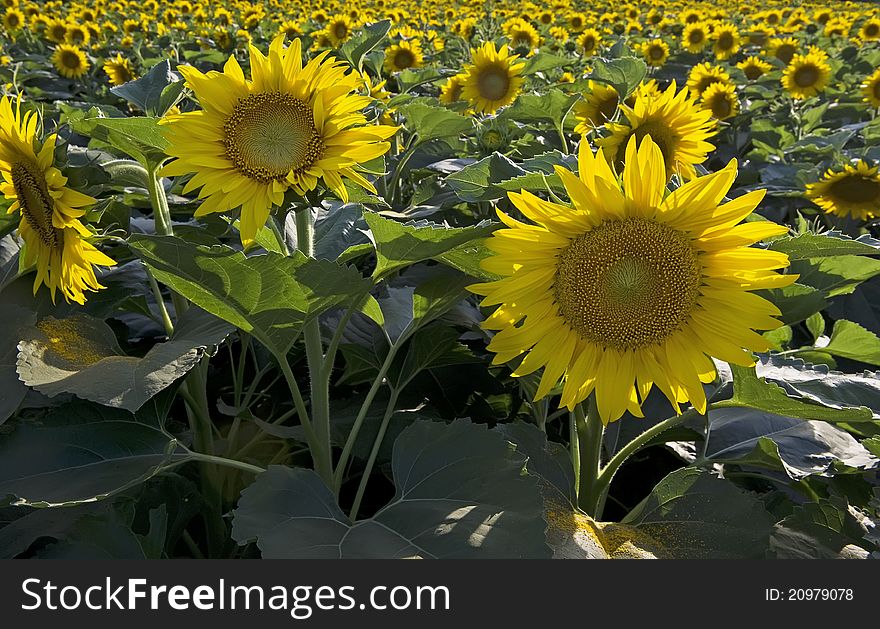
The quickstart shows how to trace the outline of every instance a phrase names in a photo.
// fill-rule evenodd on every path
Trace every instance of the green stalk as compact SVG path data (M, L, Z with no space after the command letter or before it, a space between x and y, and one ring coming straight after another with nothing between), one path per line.
M599 505L602 488L599 482L604 432L604 426L598 412L595 394L592 394L587 402L588 409L584 411L583 404L579 404L574 411L574 416L578 440L579 459L578 480L578 506L586 513L592 517L597 518L601 516L599 512Z
M394 388L391 392L390 397L381 424L370 453L356 493L352 508L349 514L349 519L353 522L355 521L377 457L383 443L385 434L389 425L394 412L400 389Z

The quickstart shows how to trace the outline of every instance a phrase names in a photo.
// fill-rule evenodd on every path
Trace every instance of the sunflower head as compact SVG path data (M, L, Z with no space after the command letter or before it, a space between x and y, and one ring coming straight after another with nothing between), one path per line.
M254 46L250 47L251 78L247 78L233 55L221 71L205 74L190 66L180 66L180 70L201 105L200 110L165 117L166 135L170 143L168 154L175 159L164 168L163 174L170 176L194 174L185 187L185 193L197 189L202 203L196 215L241 209L241 237L246 246L252 243L273 207L281 205L288 189L301 196L322 184L345 202L349 198L344 178L375 193L373 185L362 175L360 165L384 154L391 147L385 140L396 132L396 127L367 124L363 111L372 99L357 92L363 83L362 78L325 52L303 64L301 41L295 40L285 49L283 35L272 42L267 57Z
M390 74L412 68L420 67L424 61L421 45L418 39L411 40L402 40L388 48L385 53L384 67L386 72Z
M804 99L814 95L824 90L830 77L831 71L829 64L821 57L813 54L795 55L785 70L781 80L783 88L795 99Z
M464 82L464 74L458 74L449 77L441 88L439 99L443 104L451 104L462 100L462 93Z
M577 40L578 46L582 49L584 56L591 56L597 54L599 51L602 39L600 33L594 29L590 28L585 30L578 36Z
M695 66L690 70L688 78L687 87L694 96L700 97L705 90L711 85L717 82L726 83L731 83L731 78L727 71L722 67L703 62Z
M37 138L38 118L33 112L21 113L21 99L14 102L5 96L0 99L0 191L11 203L7 213L20 215L18 231L25 244L23 260L25 264L36 268L34 294L42 284L48 287L53 301L59 289L66 299L83 305L86 292L103 288L97 280L93 266L115 266L114 261L99 251L85 239L92 234L81 221L87 207L95 203L95 199L66 187L67 179L54 164L55 134L40 143Z
M67 78L74 79L81 77L88 71L90 64L84 52L78 47L74 45L64 44L59 44L52 55L51 60L58 73Z
M880 68L878 68L861 84L860 88L863 100L875 108L880 108Z
M848 164L841 170L828 170L819 182L807 185L807 197L828 213L843 217L850 217L856 220L867 220L880 216L880 174L877 166L870 167L864 160L860 160L854 165Z
M772 70L773 66L756 56L750 56L736 65L741 69L749 81L755 81L766 73Z
M483 297L482 306L497 306L483 326L496 332L489 345L496 365L515 361L514 377L543 370L535 398L543 398L562 382L560 405L572 409L594 392L599 413L605 423L619 419L626 410L641 417L641 405L656 384L680 413L680 404L689 401L699 413L707 409L703 386L717 375L711 357L741 365L753 365L752 351L768 351L769 343L755 331L781 327L778 308L750 291L788 285L797 278L774 272L788 265L788 256L749 245L786 232L784 227L764 221L739 224L761 202L762 190L722 203L737 174L735 160L720 172L693 179L669 194L664 156L649 135L639 143L632 137L625 147L625 165L619 178L585 141L580 144L577 176L561 166L556 169L572 202L570 206L546 201L528 192L510 193L511 203L531 222L525 223L498 212L505 227L493 233L486 246L496 254L486 259L482 266L502 279L469 287Z
M689 52L694 53L699 53L704 49L708 42L708 28L704 23L695 23L686 25L682 34L681 42L684 49Z
M103 69L110 81L111 85L118 86L133 80L135 78L128 59L123 57L119 52L116 57L107 59L103 65Z
M739 49L740 45L740 35L738 29L733 24L723 24L717 27L713 33L713 48L716 58L723 60L728 58L735 54Z
M576 103L573 110L577 123L574 132L585 135L602 126L613 119L618 109L619 97L614 87L589 80L588 85L589 92L583 95L583 100Z
M734 85L721 83L713 83L703 94L701 101L703 108L712 112L712 117L718 120L725 120L734 116L739 112L739 102Z
M665 64L669 56L669 47L665 42L660 39L652 39L644 42L641 46L641 53L647 64L653 67L660 67Z
M626 123L608 123L606 126L611 135L598 141L607 160L618 168L623 166L626 148L633 137L639 142L647 136L651 136L653 144L657 145L664 158L664 171L670 176L678 174L687 179L695 176L695 165L703 162L714 146L707 141L716 133L716 127L710 112L702 108L685 88L679 92L674 81L667 89L658 96L649 92L637 93L633 106L620 106Z
M790 37L786 38L775 38L771 39L768 48L768 54L773 57L780 60L786 65L790 63L799 50L799 44L796 39Z
M479 112L490 114L513 102L520 92L524 79L521 75L525 65L516 55L510 55L508 45L503 45L500 49L496 49L494 42L486 42L480 47L472 51L472 63L465 67L462 96L471 103L474 109Z

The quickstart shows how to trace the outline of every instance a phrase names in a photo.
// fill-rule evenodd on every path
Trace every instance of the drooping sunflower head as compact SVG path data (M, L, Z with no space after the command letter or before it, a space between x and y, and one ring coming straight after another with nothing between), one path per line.
M764 191L751 192L726 203L722 201L737 175L735 160L720 172L694 179L668 194L664 156L649 136L638 145L634 137L627 143L625 165L620 178L582 141L576 175L561 167L556 169L571 199L571 206L549 202L527 192L509 194L511 202L531 223L522 222L498 212L505 228L495 231L485 244L496 254L486 259L482 266L502 279L469 287L484 298L481 305L498 307L483 326L496 332L489 345L496 365L518 360L513 376L523 376L543 369L535 399L544 398L562 381L560 405L571 409L594 392L599 413L605 423L619 419L626 410L641 417L641 405L655 384L678 410L688 400L698 412L706 412L706 399L702 384L714 380L716 373L711 357L741 365L753 365L752 351L768 351L769 343L755 331L781 327L776 306L749 291L786 286L797 278L775 272L789 264L786 255L749 245L786 232L784 227L764 221L739 224L760 202Z
M85 214L85 208L95 203L95 199L66 187L67 179L54 164L55 135L50 135L42 144L37 140L38 118L33 112L22 113L20 98L13 103L8 96L0 97L0 192L11 202L7 214L20 214L18 232L25 244L23 260L27 266L37 268L33 289L35 294L41 285L48 286L53 302L58 290L66 299L83 305L86 292L102 288L95 275L94 266L112 266L116 263L84 239L93 235L80 220Z
M732 24L723 24L715 28L713 35L713 48L716 58L723 60L728 58L735 54L739 49L740 45L740 35L736 26Z
M824 90L830 77L831 71L829 64L822 58L812 54L806 55L796 55L791 61L785 70L781 80L783 88L795 99L804 99L814 95Z
M465 77L462 95L478 112L490 114L513 102L520 92L525 79L521 76L525 65L516 55L510 55L508 45L503 45L500 49L496 49L494 42L486 42L480 47L473 50L471 63L464 68Z
M880 68L878 68L861 84L860 89L864 101L868 103L873 107L880 108Z
M841 170L828 170L819 182L807 185L807 197L828 213L843 217L850 217L856 220L868 220L880 216L880 174L876 165L872 167L862 159L854 165L848 164Z
M685 25L681 40L683 48L687 51L693 53L699 53L704 49L708 42L708 27L703 23L698 22L696 23Z
M662 39L652 39L644 42L641 46L640 51L646 62L649 66L656 67L660 67L665 64L669 56L669 46Z
M707 62L703 62L695 66L690 70L688 78L687 87L694 96L700 97L705 90L711 85L717 82L726 83L730 83L731 79L729 73L722 67L713 65Z
M626 123L608 123L606 126L611 135L598 141L607 160L617 168L621 168L624 162L626 148L633 137L640 143L646 136L651 136L653 143L658 146L664 158L665 171L670 177L675 173L688 180L696 175L694 165L704 162L714 146L707 141L717 132L709 110L702 109L686 88L678 92L674 80L666 90L658 96L649 93L638 94L632 107L626 105L620 106Z
M755 81L766 73L772 70L773 66L756 56L750 56L737 64L737 67L741 69L749 81Z
M123 57L119 52L115 58L108 58L103 65L103 69L110 81L111 85L118 86L128 82L135 78L128 59Z
M443 104L451 104L462 100L462 93L464 82L464 74L458 74L449 77L441 88L439 99Z
M385 53L384 67L386 72L390 74L412 68L418 68L423 64L424 60L421 45L419 40L414 39L412 40L402 40L388 48Z
M88 71L90 64L84 52L76 46L67 44L59 44L52 55L51 60L58 73L67 78L74 79L81 77Z
M725 120L734 116L739 112L739 100L734 86L722 83L713 83L703 94L701 101L702 107L712 112L712 117L718 120Z
M273 40L267 57L254 46L250 47L251 78L247 79L234 56L227 61L222 72L203 73L188 65L179 69L201 105L200 110L165 117L169 156L177 158L164 167L163 174L170 176L194 174L185 187L185 193L198 189L202 202L196 216L241 208L241 240L250 245L274 206L281 205L288 189L301 196L321 183L345 202L349 198L343 178L375 193L375 188L360 172L362 164L383 155L391 146L385 140L396 132L397 127L368 124L363 112L372 99L356 93L363 82L358 74L347 71L346 64L328 57L326 52L303 64L301 41L295 40L285 49L283 36Z
M601 127L613 119L618 109L619 97L614 87L590 80L588 84L589 92L583 95L583 100L576 103L573 110L577 123L574 132L585 135Z
M774 38L770 40L768 47L768 55L780 60L785 64L789 64L800 48L797 40L793 38L789 37L787 38Z
M577 39L578 45L583 52L583 56L591 56L597 54L600 48L602 39L600 33L595 29L590 28L584 30Z

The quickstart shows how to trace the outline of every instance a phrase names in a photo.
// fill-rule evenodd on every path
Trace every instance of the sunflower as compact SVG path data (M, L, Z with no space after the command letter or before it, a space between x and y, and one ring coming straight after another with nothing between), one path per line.
M570 15L567 19L567 23L570 30L576 33L580 33L587 27L588 17L584 13L576 12Z
M283 35L289 39L293 39L301 35L302 35L302 27L297 21L291 20L284 20L279 26L277 33L277 35Z
M831 73L830 67L825 60L812 54L806 55L797 55L793 58L784 72L781 81L783 88L795 99L804 99L814 95L824 90Z
M124 58L118 53L116 57L107 59L103 65L103 70L108 76L111 85L118 86L133 80L135 78L128 59Z
M690 53L700 53L704 49L708 42L708 30L705 24L697 22L698 23L689 24L685 27L681 39L683 48Z
M677 87L674 81L659 97L652 94L638 94L633 106L622 105L621 109L628 123L608 123L609 136L597 141L609 162L619 167L623 163L626 149L632 136L640 140L649 135L660 148L664 158L664 171L670 176L676 173L689 180L696 175L694 165L702 163L714 146L706 141L715 134L715 125L710 112L700 107L686 89L676 92Z
M698 97L711 85L718 82L725 83L731 83L730 75L722 67L713 65L707 62L703 62L695 66L690 70L688 79L687 86L691 93Z
M664 65L669 56L669 46L663 41L658 39L644 41L640 48L640 51L648 65L654 67L660 67Z
M527 192L509 194L510 200L533 224L522 223L498 211L506 229L497 230L486 242L495 255L484 260L483 267L503 278L469 288L483 297L482 306L498 306L483 327L497 331L488 347L498 365L523 357L512 374L521 377L543 368L535 399L544 398L562 380L560 406L572 409L595 391L599 415L605 424L619 419L626 410L638 416L650 390L657 385L679 413L681 404L689 401L698 412L706 413L706 399L702 384L716 379L713 357L739 365L755 364L751 352L766 352L771 345L755 330L778 329L780 311L771 303L749 291L790 285L797 277L774 272L789 265L787 255L749 246L758 241L785 233L786 228L767 221L738 224L753 211L765 193L761 189L721 204L738 173L734 159L720 172L697 178L667 195L665 161L660 148L647 136L637 148L635 137L627 142L622 182L584 141L579 148L578 176L561 167L556 167L571 200L571 207L545 201Z
M350 38L354 26L352 21L346 14L335 15L328 19L324 29L328 34L334 46L338 46Z
M880 19L876 18L869 18L861 25L859 32L859 38L863 41L873 41L880 40Z
M595 129L599 128L609 121L613 119L618 107L619 97L614 87L589 80L588 85L589 92L583 95L583 99L575 104L573 110L577 124L574 130L577 134L585 135Z
M81 77L88 71L90 64L84 52L76 46L65 44L59 44L52 55L51 60L57 71L63 76L70 79L75 79Z
M13 32L17 31L23 27L25 23L25 17L22 11L15 7L10 7L4 12L3 21L4 28L8 31Z
M828 170L821 180L807 186L807 197L828 213L843 217L850 217L862 221L875 218L880 214L880 174L877 166L869 167L865 161L859 160L855 166L848 164L841 171Z
M509 54L508 46L504 45L498 50L493 42L486 42L479 48L472 50L472 62L463 69L465 75L462 96L472 104L475 110L482 113L491 114L514 101L519 93L525 79L521 75L525 64L518 61L518 56Z
M442 87L439 97L440 102L446 104L451 104L462 100L462 92L465 78L463 74L458 74L448 78L446 82Z
M88 44L90 40L90 33L88 29L78 24L67 24L66 31L64 39L65 43L78 46L84 46Z
M386 50L385 55L384 68L386 72L390 74L411 68L415 68L419 67L423 64L424 60L421 47L419 40L401 40L396 44L392 45Z
M772 70L773 66L756 56L750 56L738 63L737 67L742 70L748 80L752 81L756 80L768 72Z
M789 64L799 49L799 45L796 39L790 38L775 38L771 39L768 48L767 54L778 59L787 65Z
M541 39L539 34L533 26L523 20L519 20L508 29L507 36L510 41L511 47L517 49L524 49L528 51L538 48L541 44Z
M876 108L880 108L880 67L873 73L867 77L860 87L861 94L863 95L863 100Z
M11 201L8 214L20 213L19 234L25 244L24 264L37 267L33 289L35 293L42 284L48 287L53 301L59 288L66 300L84 304L86 291L95 291L103 287L98 283L93 266L112 266L116 263L84 239L92 235L79 219L85 214L85 208L95 203L95 199L66 187L67 179L54 164L55 135L49 136L40 146L36 139L38 119L33 112L22 114L20 97L13 106L11 99L5 96L0 99L0 172L3 180L0 188L5 198Z
M596 54L599 50L601 43L601 36L599 32L591 28L583 31L577 39L578 46L582 49L584 56L591 56Z
M51 41L57 43L63 42L66 35L67 29L66 23L60 20L51 20L44 32L45 37Z
M362 82L357 73L346 73L346 65L322 53L303 66L301 43L297 38L285 49L283 37L278 37L270 44L268 57L250 46L251 79L247 80L234 55L226 63L222 72L211 71L207 75L188 65L178 67L203 109L167 117L168 154L177 159L163 168L163 175L178 176L194 173L184 189L185 194L200 187L199 198L204 200L196 212L197 216L241 208L241 239L246 246L252 243L258 230L264 225L273 206L281 205L288 189L301 196L318 186L319 179L343 201L349 200L343 177L375 193L373 185L358 172L358 165L383 155L391 146L385 140L396 132L396 127L368 125L362 110L371 102L368 96L354 94Z
M718 120L725 120L734 116L739 112L739 101L734 86L729 84L719 83L715 83L706 89L702 96L701 105L704 109L711 111L713 117Z
M713 50L716 57L720 60L724 60L735 54L740 49L740 35L738 29L732 24L723 24L715 28L713 35Z

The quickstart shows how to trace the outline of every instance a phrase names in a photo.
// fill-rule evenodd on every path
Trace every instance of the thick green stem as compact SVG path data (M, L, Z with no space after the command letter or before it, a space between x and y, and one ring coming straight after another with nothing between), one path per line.
M574 416L578 438L579 460L578 481L578 506L589 515L596 518L600 517L599 506L602 489L598 481L601 468L601 457L603 444L604 426L599 415L594 393L587 402L588 409L585 413L582 403L575 408Z
M349 517L352 522L356 520L362 501L367 486L377 457L383 443L385 434L389 425L394 412L399 393L399 389L392 389L381 424L370 453L363 474L360 481Z
M255 474L259 474L266 471L264 468L241 461L197 452L190 452L189 458L194 460L213 465L228 467Z

